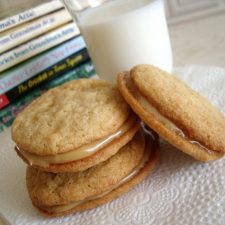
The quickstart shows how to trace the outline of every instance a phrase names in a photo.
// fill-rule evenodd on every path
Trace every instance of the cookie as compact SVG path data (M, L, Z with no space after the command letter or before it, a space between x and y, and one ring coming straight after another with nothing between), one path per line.
M28 192L33 204L39 211L47 216L63 216L68 214L93 208L106 203L116 198L144 179L157 164L159 157L159 144L157 136L155 135L153 140L149 135L145 143L144 133L139 131L132 140L128 143L116 154L109 159L87 170L74 173L63 173L55 174L39 170L28 166L26 179Z
M138 65L129 72L122 72L118 74L118 86L123 96L133 109L145 123L170 143L180 150L201 161L208 161L217 159L223 156L225 151L225 138L224 134L225 126L225 116L217 109L204 97L199 94L178 78L158 68L148 65Z
M63 85L50 90L33 102L21 112L15 120L12 126L12 138L16 144L16 151L21 158L30 165L37 168L54 173L82 171L97 164L106 160L119 151L119 149L131 140L139 128L139 121L121 95L116 87L106 82L95 79L82 79L69 82Z

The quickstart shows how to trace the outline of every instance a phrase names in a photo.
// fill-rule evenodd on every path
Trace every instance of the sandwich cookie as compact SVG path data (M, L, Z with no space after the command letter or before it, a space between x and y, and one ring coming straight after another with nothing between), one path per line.
M159 158L159 144L157 136L153 139L149 136L145 144L145 137L142 131L137 133L133 139L127 144L116 154L109 159L87 170L74 173L62 173L56 174L43 171L28 166L26 179L28 192L33 204L39 211L47 216L55 217L59 216L63 216L68 214L93 208L106 203L116 198L144 179L153 169L157 163Z
M16 150L18 154L25 162L34 167L47 171L55 173L66 172L73 172L85 170L108 159L119 151L119 149L131 140L139 128L139 121L121 95L116 87L106 82L94 79L82 79L69 82L63 85L50 90L33 102L21 112L15 120L12 126L12 138L16 144Z
M122 72L118 74L118 86L123 96L133 109L145 123L170 143L182 151L199 160L204 161L208 161L217 159L223 156L225 151L225 137L224 133L225 129L225 116L218 110L204 97L192 89L182 81L170 74L155 67L148 65L138 65L129 72Z

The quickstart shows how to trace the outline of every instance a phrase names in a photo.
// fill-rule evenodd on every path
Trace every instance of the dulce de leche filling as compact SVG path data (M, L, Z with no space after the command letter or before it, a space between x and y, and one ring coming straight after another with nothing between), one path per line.
M135 96L137 100L142 106L142 107L150 113L161 122L169 129L176 132L178 135L188 141L190 144L198 146L200 148L210 154L215 153L219 153L219 151L212 150L208 148L202 144L195 140L191 140L188 136L184 134L184 132L173 123L160 113L148 100L137 91L135 92Z
M40 207L43 209L48 212L52 213L56 213L63 212L70 210L76 207L89 201L98 199L103 197L130 180L138 174L138 173L145 165L149 160L151 153L151 152L148 147L150 146L146 146L145 149L144 155L142 159L138 165L125 177L121 180L115 185L111 187L112 188L98 195L92 196L80 201L76 201L68 204L66 205L60 205L49 207Z
M36 165L41 167L45 167L50 165L51 164L60 164L74 161L82 159L87 157L90 156L103 148L107 145L111 143L111 142L125 134L128 130L132 128L137 121L137 117L133 115L128 118L128 119L117 131L104 138L83 146L71 151L55 155L41 156L25 151L16 146L17 151L29 162L29 165Z

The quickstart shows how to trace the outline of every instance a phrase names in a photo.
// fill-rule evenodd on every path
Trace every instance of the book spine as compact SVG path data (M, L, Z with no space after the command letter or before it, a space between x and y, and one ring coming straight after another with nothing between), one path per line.
M76 24L74 23L70 23L68 24L48 33L37 38L32 40L29 42L1 55L0 56L0 72L1 72L21 62L49 49L78 35L80 32Z
M55 0L50 2L42 4L36 7L18 14L0 21L0 32L4 31L19 25L34 19L47 14L49 13L57 10L63 8L63 5L60 0Z
M0 38L0 47L1 45L0 53L2 53L10 49L28 41L35 37L36 37L53 29L71 21L72 21L72 18L68 12L64 9L59 11L58 11L49 15L42 17L34 21L25 24L10 30L3 33L2 34Z
M25 94L29 91L35 88L45 82L55 77L62 75L67 72L76 67L82 63L86 62L89 58L89 56L87 50L88 49L84 49L77 53L76 53L69 57L61 61L53 66L42 72L33 77L12 89L6 93L2 95L0 95L0 109L3 108L18 98Z
M45 83L39 87L33 90L24 96L20 98L0 111L0 132L1 132L12 124L13 121L20 111L22 111L30 102L38 97L42 94L47 90L54 87L62 84L71 80L72 80L83 77L87 78L92 77L95 73L94 67L93 66L91 62L90 61L86 63L67 73L62 76L59 76Z
M78 36L74 38L67 41L62 44L43 53L37 56L36 57L26 61L15 67L2 73L0 73L0 95L8 91L23 82L32 77L38 73L45 70L58 62L71 55L79 51L84 48L86 47L84 40L81 36Z

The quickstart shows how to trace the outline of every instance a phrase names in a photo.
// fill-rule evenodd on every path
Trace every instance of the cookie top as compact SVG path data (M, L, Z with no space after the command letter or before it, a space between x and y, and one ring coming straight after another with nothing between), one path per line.
M110 189L125 177L139 164L143 157L144 153L145 143L143 133L138 132L133 140L126 145L116 154L109 159L91 168L82 172L72 173L53 174L51 173L41 171L32 167L28 167L27 172L27 188L32 201L37 206L51 206L67 204L86 199L90 197L98 195Z
M178 149L201 161L208 161L217 159L223 156L225 151L225 141L223 138L223 131L225 128L225 119L223 114L213 106L212 106L208 100L193 90L180 80L174 76L167 73L159 69L149 65L140 65L135 67L129 72L125 71L118 74L118 86L123 96L135 112L145 123Z
M155 108L164 116L171 121L184 132L184 134L192 140L195 140L212 150L221 152L221 151L225 152L225 138L224 134L225 126L225 116L209 102L206 98L202 96L176 77L165 72L155 67L148 65L141 65L133 68L130 73L132 81L140 92L149 102Z
M131 140L140 128L140 124L136 121L129 130L124 133L122 133L120 128L119 134L123 134L122 135L113 140L109 143L102 147L102 146L94 153L87 149L87 153L88 152L92 153L90 155L80 159L73 159L73 153L77 153L81 149L75 149L74 151L70 151L66 153L59 154L46 157L47 156L38 156L36 155L34 156L39 158L38 162L33 161L33 159L28 156L26 158L27 153L26 151L26 155L16 148L15 148L17 153L24 161L26 163L31 166L44 171L55 173L74 172L83 171L104 161L111 157L115 154L125 145ZM54 163L48 162L45 159L50 157L53 158L53 162L56 158L60 159L58 163L54 162ZM65 157L70 161L64 162L60 158L68 153L69 155ZM32 153L32 157L35 155ZM41 164L37 163L41 161Z
M19 114L12 125L12 137L18 147L26 151L39 155L52 155L69 151L93 142L106 136L116 131L128 118L131 112L129 107L120 94L116 87L104 81L93 79L81 79L72 81L50 90L34 101Z

